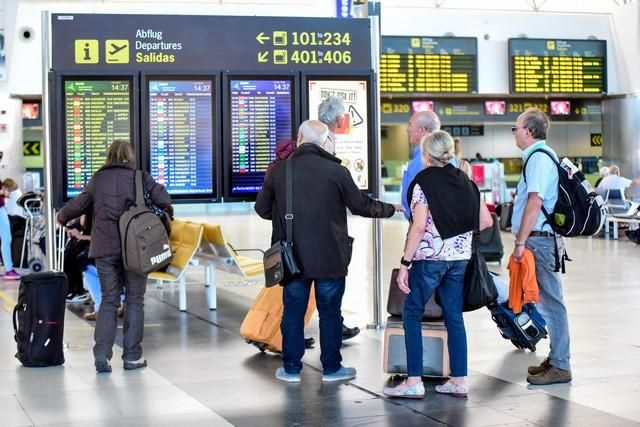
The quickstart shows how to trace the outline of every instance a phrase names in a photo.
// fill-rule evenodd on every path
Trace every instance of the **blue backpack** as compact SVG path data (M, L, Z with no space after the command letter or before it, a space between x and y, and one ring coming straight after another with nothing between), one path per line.
M516 315L508 306L508 301L501 304L495 303L487 307L491 312L492 318L497 325L502 337L509 340L519 349L528 349L532 351L536 351L536 344L542 339L547 337L546 322L538 312L534 303L528 303L523 306L521 312Z

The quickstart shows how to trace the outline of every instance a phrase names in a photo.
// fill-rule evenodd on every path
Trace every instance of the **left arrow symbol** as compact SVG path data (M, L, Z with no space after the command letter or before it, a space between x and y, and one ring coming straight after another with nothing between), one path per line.
M265 35L263 31L256 36L256 40L261 44L264 44L265 41L270 39L270 37Z
M258 52L258 62L267 62L268 60L268 53L270 52Z

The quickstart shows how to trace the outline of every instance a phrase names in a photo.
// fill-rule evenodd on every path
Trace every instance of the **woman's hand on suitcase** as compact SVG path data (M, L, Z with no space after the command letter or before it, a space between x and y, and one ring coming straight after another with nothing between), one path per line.
M412 291L410 290L409 285L409 271L407 267L405 266L400 266L399 271L397 278L397 282L398 286L403 293L408 294Z

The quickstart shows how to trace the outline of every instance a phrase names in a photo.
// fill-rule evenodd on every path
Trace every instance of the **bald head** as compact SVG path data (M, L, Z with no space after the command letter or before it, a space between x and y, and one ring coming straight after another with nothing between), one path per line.
M304 143L312 143L318 145L322 145L326 140L328 136L329 131L327 126L321 122L317 120L306 120L300 125L298 135L298 140L297 142L298 146Z

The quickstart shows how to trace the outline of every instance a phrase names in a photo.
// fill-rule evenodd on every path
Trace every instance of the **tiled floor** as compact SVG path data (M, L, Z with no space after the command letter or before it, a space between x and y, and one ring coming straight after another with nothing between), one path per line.
M120 360L114 360L114 373L97 376L93 369L91 351L93 326L76 315L89 308L79 303L68 310L65 333L67 361L63 367L43 368L23 368L13 356L15 350L10 314L18 283L0 283L0 381L0 425L165 426L233 425L244 426L501 426L623 426L640 424L640 326L639 247L625 240L574 239L567 244L572 260L564 277L565 299L569 310L572 339L574 383L540 388L526 385L525 366L541 361L548 350L548 341L541 342L536 353L517 350L500 336L486 309L465 315L469 344L470 394L467 400L434 394L435 382L426 382L427 395L422 400L408 401L384 399L381 391L389 377L382 372L382 330L363 328L372 321L371 220L350 218L350 233L357 238L343 307L347 325L359 325L364 332L343 346L344 363L358 368L358 378L346 384L324 384L321 380L318 348L307 352L301 384L283 384L272 376L280 362L277 355L262 354L239 338L239 326L261 282L219 273L218 309L210 312L206 307L201 266L189 273L188 313L177 312L177 288L167 284L161 289L150 283L146 302L145 355L149 360L149 367L141 371L123 372ZM178 207L178 216L223 224L226 236L235 247L267 247L270 233L269 224L250 212L250 205L202 208ZM400 217L383 221L383 266L384 288L401 250L407 225ZM317 337L317 319L312 319L308 335ZM504 233L505 250L510 252L512 237ZM495 264L490 267L506 275L505 267Z

